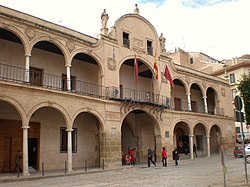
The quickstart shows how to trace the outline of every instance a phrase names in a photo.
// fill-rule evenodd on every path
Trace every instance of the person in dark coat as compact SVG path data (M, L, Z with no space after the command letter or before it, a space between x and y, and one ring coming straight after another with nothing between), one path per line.
M22 172L21 165L20 160L21 162L22 156L21 152L19 149L15 156L15 167L13 171L14 172L18 171L16 172Z
M193 144L193 152L196 157L197 157L197 152L196 151L197 149L195 144Z
M172 153L173 156L173 160L175 160L175 166L179 165L178 164L179 154L178 148L177 150L176 146Z
M156 163L152 160L153 154L153 152L150 146L148 149L148 167L150 167L150 162L152 162L156 167Z

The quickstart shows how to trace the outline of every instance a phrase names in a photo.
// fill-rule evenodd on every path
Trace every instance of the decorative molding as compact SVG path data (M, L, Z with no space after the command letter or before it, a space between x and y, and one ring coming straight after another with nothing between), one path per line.
M132 48L135 53L138 54L146 54L145 50L136 48L132 47L134 48Z
M225 95L225 88L221 88L221 95L225 97L226 93Z
M108 69L112 71L116 71L116 60L112 58L107 58L108 65Z

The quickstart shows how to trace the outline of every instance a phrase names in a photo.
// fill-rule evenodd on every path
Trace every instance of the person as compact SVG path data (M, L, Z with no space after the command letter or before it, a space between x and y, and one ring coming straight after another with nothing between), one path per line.
M130 146L128 149L128 153L130 156L130 165L134 164L133 165L135 164L134 153L132 149L131 148Z
M13 171L14 172L16 172L16 170L20 172L22 172L20 161L22 158L21 152L19 149L15 156L15 167Z
M188 155L188 143L185 141L183 145L183 147L185 155Z
M195 156L197 157L196 146L197 145L193 144L193 151Z
M107 28L107 22L109 18L108 13L107 15L106 10L105 8L101 16L102 29L103 28Z
M164 166L167 167L167 152L164 146L162 149L162 158L163 168Z
M150 167L150 162L152 162L156 167L156 163L152 160L153 154L153 152L150 146L148 149L148 167Z
M173 160L175 160L175 166L177 166L178 165L179 153L178 149L175 147L172 153L173 155Z

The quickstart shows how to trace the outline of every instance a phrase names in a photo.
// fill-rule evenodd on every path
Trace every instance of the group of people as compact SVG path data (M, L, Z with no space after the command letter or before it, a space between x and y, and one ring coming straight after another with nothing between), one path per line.
M162 162L163 166L162 164L163 167L167 167L167 158L168 156L167 151L165 147L163 147L162 150ZM151 163L155 164L153 165L156 166L156 164L153 160L152 157L153 159L153 152L150 146L148 149L148 167L150 167L150 163ZM176 166L178 165L178 161L180 156L179 152L177 148L175 148L172 153L173 155L173 160L175 160L175 164Z
M175 147L172 153L173 159L175 162L175 166L177 166L178 165L178 161L180 157L180 153L177 147ZM162 150L162 161L163 165L161 166L166 167L167 167L167 151L165 147L163 147ZM149 147L148 150L148 167L150 167L150 165L151 161L156 167L156 163L152 160L153 154L151 147ZM193 151L195 156L197 157L196 149L196 145L194 143L193 146ZM186 155L186 152L185 153Z

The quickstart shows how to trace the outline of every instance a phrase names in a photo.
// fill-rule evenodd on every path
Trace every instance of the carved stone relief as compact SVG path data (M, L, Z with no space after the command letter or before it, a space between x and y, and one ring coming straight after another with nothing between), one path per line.
M75 45L72 41L68 41L66 44L67 48L68 48L69 52L71 52L75 49Z
M107 60L108 64L108 69L112 71L116 71L116 60L112 58L108 58Z
M29 27L27 27L25 31L26 34L29 40L32 40L34 38L36 34L35 35L35 30Z
M132 39L133 43L132 42L133 47L142 48L144 48L143 44L143 40L136 38L134 38Z

